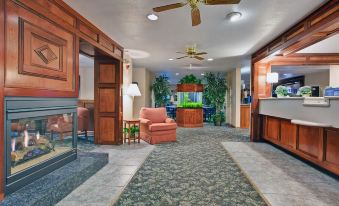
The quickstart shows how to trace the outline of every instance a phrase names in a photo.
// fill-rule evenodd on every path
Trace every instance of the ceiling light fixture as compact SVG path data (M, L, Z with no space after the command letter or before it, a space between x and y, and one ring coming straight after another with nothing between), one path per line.
M171 61L175 60L172 58L167 59L170 61Z
M174 74L177 76L180 74L178 73Z
M204 76L206 74L202 73L201 72L201 76Z
M209 58L209 59L206 60L208 61L213 61L214 59L213 58Z
M227 17L231 22L237 21L237 20L241 19L242 15L242 13L238 12L232 12L228 14Z
M159 17L156 15L152 13L150 14L148 14L147 17L150 21L154 21L158 20Z

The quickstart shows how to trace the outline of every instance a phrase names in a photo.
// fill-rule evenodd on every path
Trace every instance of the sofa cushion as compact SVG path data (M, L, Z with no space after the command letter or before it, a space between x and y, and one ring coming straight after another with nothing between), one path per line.
M148 108L142 107L140 111L140 118L147 119L151 121L153 123L164 123L167 117L167 115L166 108Z
M153 124L149 126L149 131L153 132L156 131L174 130L177 128L177 124L175 123L153 123Z

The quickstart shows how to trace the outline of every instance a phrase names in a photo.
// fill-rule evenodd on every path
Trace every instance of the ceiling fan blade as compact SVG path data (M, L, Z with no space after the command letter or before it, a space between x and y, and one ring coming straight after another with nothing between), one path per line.
M187 57L189 56L182 56L184 57L175 58L178 59L182 59Z
M196 26L200 24L201 23L200 10L197 8L193 8L191 12L192 20L192 26Z
M173 9L179 8L184 6L188 3L174 3L176 4L172 4L164 6L157 7L153 8L153 11L156 12L161 12Z
M199 60L203 60L205 59L199 56L194 56L194 58Z
M209 54L205 52L201 52L199 53L194 54L197 55L204 55Z
M230 4L239 4L241 0L205 0L204 4L209 5L215 5Z

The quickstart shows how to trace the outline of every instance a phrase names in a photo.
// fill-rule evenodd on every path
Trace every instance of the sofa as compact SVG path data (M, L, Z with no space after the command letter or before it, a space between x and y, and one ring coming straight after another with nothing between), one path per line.
M176 130L177 126L176 122L172 119L167 117L166 108L150 108L142 107L140 111L140 135L143 140L151 144L157 144L167 142L171 142L176 141Z

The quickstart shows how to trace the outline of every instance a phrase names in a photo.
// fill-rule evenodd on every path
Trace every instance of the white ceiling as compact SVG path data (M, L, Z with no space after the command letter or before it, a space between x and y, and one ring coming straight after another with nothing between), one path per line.
M339 34L338 34L324 40L317 43L304 49L299 51L298 53L339 53Z
M201 6L202 24L196 27L191 27L190 9L186 7L160 13L158 21L154 22L147 20L146 15L151 13L153 7L179 2L179 0L66 0L64 1L93 23L113 39L118 42L126 49L134 49L149 52L149 57L142 59L134 59L133 63L135 67L144 67L156 72L185 72L189 64L193 63L197 67L193 69L201 71L226 71L237 66L249 65L249 56L254 52L320 6L325 0L244 0L238 5ZM175 51L182 51L191 44L197 44L198 49L209 53L206 57L216 59L212 62L187 59L171 61L167 59L178 57ZM243 14L242 19L236 22L226 21L225 15L233 11L239 11Z

